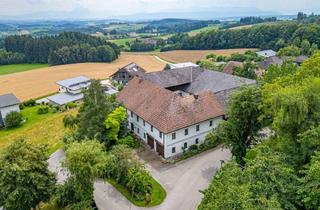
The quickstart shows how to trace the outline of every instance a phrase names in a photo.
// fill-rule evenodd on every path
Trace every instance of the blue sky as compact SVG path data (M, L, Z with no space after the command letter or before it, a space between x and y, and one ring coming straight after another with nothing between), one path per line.
M177 11L181 12L210 11L220 11L230 7L242 9L247 8L251 8L251 10L276 12L280 14L294 14L300 11L320 13L320 0L0 0L0 6L1 16L18 16L35 13L58 12L74 12L74 15L79 16L101 18L108 18L112 17L125 16L142 13L150 13L173 12Z

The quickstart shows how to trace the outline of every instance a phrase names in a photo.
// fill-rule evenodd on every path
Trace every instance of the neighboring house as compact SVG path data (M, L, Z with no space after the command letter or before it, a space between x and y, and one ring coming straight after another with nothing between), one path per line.
M268 57L264 59L264 60L260 62L258 66L259 66L260 69L266 69L271 65L279 66L283 64L284 60L277 56L271 56L273 57Z
M241 62L233 61L229 61L224 68L222 72L227 74L231 74L232 76L234 68L238 67L242 68L243 67L243 63Z
M84 95L83 95L82 91L90 86L91 83L90 78L83 76L78 76L80 77L76 77L56 82L59 86L59 91L60 93L47 97L47 100L51 103L55 105L64 105L71 102L77 102L82 100Z
M243 85L248 85L255 84L255 81L218 72L192 67L187 68L173 69L169 71L163 71L145 74L143 77L137 77L130 81L126 87L117 95L117 100L123 103L127 110L128 116L128 127L147 144L160 155L165 158L169 158L177 155L188 149L191 145L203 143L207 134L223 119L229 94Z
M174 64L170 64L169 63L170 69L182 68L189 67L198 67L200 66L191 62L186 62L184 63L178 63Z
M135 63L131 63L121 68L111 76L112 80L117 82L117 83L125 85L135 76L140 76L144 75L146 71L141 67Z
M271 50L266 50L262 51L259 51L255 53L258 54L258 55L263 57L266 58L276 56L277 53L275 51Z
M19 107L20 101L15 95L10 93L11 94L0 95L0 125L2 125L4 124L4 120L8 113L15 111L16 112L20 112L20 108Z
M308 59L308 57L304 55L300 55L302 56L299 56L294 59L294 63L295 63L300 66L302 63Z

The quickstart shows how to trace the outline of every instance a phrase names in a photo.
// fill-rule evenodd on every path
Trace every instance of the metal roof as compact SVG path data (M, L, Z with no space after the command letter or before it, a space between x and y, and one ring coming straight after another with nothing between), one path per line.
M70 78L65 80L57 81L56 84L57 84L64 87L71 88L72 86L76 86L82 83L86 83L90 81L90 78L83 76L77 76L79 77Z
M170 64L171 69L179 68L192 67L198 67L200 66L191 62L184 62L186 63L182 63Z
M64 93L60 93L55 95L47 97L48 100L55 103L56 104L60 105L64 105L70 102L74 102L83 99L84 95L82 93L76 94Z
M276 56L276 52L272 50L266 50L262 51L256 52L259 56L265 57L269 57Z
M12 93L8 94L0 95L0 108L20 104L20 100L13 94Z

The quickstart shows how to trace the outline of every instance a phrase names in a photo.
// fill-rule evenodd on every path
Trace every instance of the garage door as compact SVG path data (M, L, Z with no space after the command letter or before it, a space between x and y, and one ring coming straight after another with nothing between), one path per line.
M164 146L157 141L156 142L156 150L159 155L163 157L164 157Z
M152 150L154 147L154 139L149 135L147 135L147 142L148 144L151 148Z

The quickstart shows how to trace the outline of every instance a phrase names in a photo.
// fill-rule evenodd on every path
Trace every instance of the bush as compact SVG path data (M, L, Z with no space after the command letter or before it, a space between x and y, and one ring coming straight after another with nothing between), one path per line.
M29 99L31 100L28 100L24 102L23 103L24 106L31 107L36 105L36 101L33 99Z
M11 128L16 127L20 125L22 123L23 119L22 115L19 112L13 111L6 115L6 116L4 120L5 127L7 128Z
M20 110L23 110L25 107L26 106L22 103L20 104L19 105Z
M119 184L120 184L128 189L133 197L138 200L144 200L148 197L146 195L151 192L152 188L151 182L151 178L150 174L146 171L145 166L137 160L133 153L131 149L124 145L118 145L113 147L107 159L106 174L107 178L113 179Z
M144 165L139 163L137 163L128 169L128 180L126 184L126 186L129 190L134 198L138 200L144 200L146 199L146 195L150 193L152 188L151 179L150 174L146 170Z
M190 151L198 150L198 145L194 144L196 145L191 145L189 148Z
M45 107L39 107L37 111L38 112L36 113L40 115L49 113L49 107L47 106L43 106Z
M122 145L126 145L131 148L138 148L140 145L140 141L131 135L128 135L124 137L119 139L118 142L118 144Z
M73 102L70 102L66 104L65 108L67 109L71 109L77 107L77 104Z

